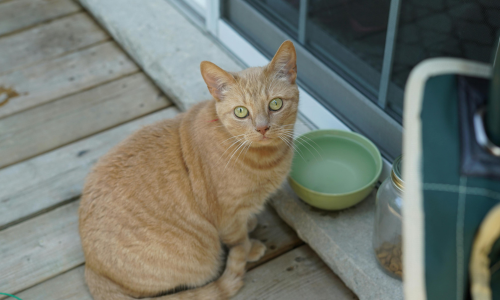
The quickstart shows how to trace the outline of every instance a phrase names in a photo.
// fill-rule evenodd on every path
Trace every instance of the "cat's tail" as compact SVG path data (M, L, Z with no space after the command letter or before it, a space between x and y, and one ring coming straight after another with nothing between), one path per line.
M222 300L227 299L235 295L243 285L243 279L245 272L246 258L246 252L243 246L235 246L230 249L226 265L226 268L220 278L202 287L184 291L178 293L152 298L140 298L144 300ZM137 300L125 294L121 288L109 280L97 274L90 269L86 267L85 274L86 280L90 290L95 300Z

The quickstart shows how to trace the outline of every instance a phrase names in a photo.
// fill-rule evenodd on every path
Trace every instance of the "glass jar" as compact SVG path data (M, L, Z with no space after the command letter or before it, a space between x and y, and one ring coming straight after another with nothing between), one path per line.
M386 273L401 280L403 275L402 260L402 192L404 187L404 183L401 176L401 156L394 160L391 175L381 185L377 193L376 202L375 226L374 230L373 245L377 261Z

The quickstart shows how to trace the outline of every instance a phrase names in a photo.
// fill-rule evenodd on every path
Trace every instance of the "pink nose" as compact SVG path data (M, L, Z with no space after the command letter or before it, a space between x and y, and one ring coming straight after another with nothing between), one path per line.
M264 126L262 126L256 127L256 131L260 132L262 135L266 135L264 134L269 130L270 126L266 125Z

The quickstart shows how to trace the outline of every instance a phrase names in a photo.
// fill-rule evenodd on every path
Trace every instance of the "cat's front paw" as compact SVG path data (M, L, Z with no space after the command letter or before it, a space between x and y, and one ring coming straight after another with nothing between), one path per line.
M265 253L267 247L261 242L259 240L251 239L251 248L248 255L247 261L250 262L254 262L259 260Z

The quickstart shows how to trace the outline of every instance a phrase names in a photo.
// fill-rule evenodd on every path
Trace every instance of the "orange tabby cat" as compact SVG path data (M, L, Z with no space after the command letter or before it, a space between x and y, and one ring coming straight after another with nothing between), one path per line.
M101 158L87 178L80 207L80 233L86 260L85 274L87 283L95 300L154 299L226 299L236 294L242 285L246 262L259 260L267 249L261 242L249 239L248 232L257 226L255 214L262 210L266 198L278 188L289 172L293 153L291 149L293 126L296 119L299 96L296 80L296 54L292 42L285 41L267 66L250 68L237 73L229 73L209 62L201 62L201 73L214 100L201 103L175 118L154 124L138 131ZM223 261L224 253L221 242L229 248L227 263ZM219 271L225 264L225 269L219 278ZM190 289L177 292L181 288Z

